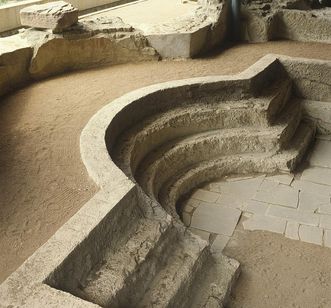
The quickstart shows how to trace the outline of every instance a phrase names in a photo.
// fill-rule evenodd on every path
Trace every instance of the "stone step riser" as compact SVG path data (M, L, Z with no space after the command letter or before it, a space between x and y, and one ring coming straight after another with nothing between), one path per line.
M215 160L203 162L183 171L178 170L177 176L174 176L168 183L164 184L158 195L158 200L167 211L173 215L176 215L176 204L178 199L203 183L218 179L226 175L231 174L260 173L271 173L280 170L292 171L295 168L302 158L313 138L315 132L314 128L307 128L298 148L286 156L279 155L263 156L255 156L253 155L246 158L243 156L231 156L231 158L223 158Z
M134 128L129 134L122 137L123 142L119 142L120 147L116 150L115 159L121 168L125 170L127 175L131 171L134 173L139 163L148 152L153 150L159 146L171 140L185 136L217 129L223 129L247 127L254 127L261 128L270 126L270 117L267 111L254 108L240 109L230 109L230 106L228 110L210 109L205 111L197 109L191 112L187 112L183 114L175 114L171 117L164 119L156 120L137 132Z
M158 273L167 259L171 256L171 250L168 249L176 242L177 234L177 229L172 225L170 225L165 232L163 232L158 241L154 246L150 248L147 254L141 262L137 261L137 264L133 271L126 273L120 288L113 292L108 293L110 289L105 289L105 294L102 295L98 294L97 298L90 298L87 293L87 298L93 302L102 306L103 307L133 307L141 298L148 288L152 280ZM113 276L108 285L112 285ZM89 291L93 293L93 290Z
M181 307L186 307L190 297L190 292L194 284L196 278L200 273L203 266L209 258L210 254L208 243L202 240L188 231L184 231L189 233L186 233L181 241L185 248L181 254L181 258L187 258L186 254L191 255L192 259L185 261L185 268L178 265L176 265L176 272L169 273L162 281L160 286L159 282L151 286L154 290L147 292L141 302L135 307L142 308L156 307L160 308ZM195 244L196 248L194 248L195 252L191 251L192 240ZM167 283L171 285L171 287L166 287ZM164 284L166 291L162 291ZM173 274L177 278L173 280Z
M212 159L224 155L231 155L245 153L253 153L270 152L275 153L279 150L281 146L277 135L272 134L260 135L240 135L228 137L222 137L222 131L220 131L219 136L212 136L181 145L177 145L158 160L147 167L143 166L139 168L137 174L141 174L142 178L136 177L137 182L140 184L147 194L154 197L158 195L159 190L167 180L174 176L177 171L183 168L186 168L199 162ZM144 172L139 172L139 170L144 170Z

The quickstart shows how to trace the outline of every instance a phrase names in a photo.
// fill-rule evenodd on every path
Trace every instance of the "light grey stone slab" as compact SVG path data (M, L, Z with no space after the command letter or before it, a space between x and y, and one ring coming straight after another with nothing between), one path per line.
M287 173L285 174L280 174L266 177L266 180L271 181L278 183L280 183L286 185L290 185L292 182L294 178L294 175L292 174Z
M216 202L217 203L223 206L233 207L234 208L243 209L243 206L252 198L264 179L264 176L260 176L255 178L241 179L242 180L220 183L222 194Z
M331 141L321 140L317 140L316 145L315 143L314 149L310 158L310 164L313 166L331 168Z
M290 239L297 240L299 240L299 223L292 221L288 221L286 227L285 232L285 236Z
M211 248L212 252L222 252L226 246L230 239L230 237L229 236L218 234L220 235L217 235L213 243Z
M316 139L328 141L331 141L331 135L318 135L317 134Z
M194 234L201 237L203 239L207 241L208 243L210 238L210 233L203 230L198 229L194 228L192 228L192 227L188 229Z
M324 233L324 246L331 248L331 230L325 230Z
M260 215L264 215L266 212L268 208L269 204L267 203L261 202L254 200L249 200L246 205L245 210L247 212L256 214Z
M192 194L191 198L198 200L212 203L216 202L216 201L220 196L220 194L218 193L213 192L205 190L199 189Z
M255 215L243 222L243 226L245 230L249 230L253 231L257 230L268 231L283 234L285 230L286 224L286 220L281 218L275 217L271 217L260 215Z
M317 212L321 214L331 215L331 204L329 203L325 204L324 204L319 207Z
M183 222L185 226L189 227L191 224L192 217L190 213L183 212L182 215Z
M311 193L317 194L330 195L331 191L331 187L323 184L319 184L303 180L294 180L291 186L301 191L305 191Z
M267 191L258 191L253 199L257 201L273 204L284 206L284 207L297 208L298 204L298 199L299 191L296 189L289 186L280 184L271 192Z
M222 192L221 185L220 183L210 183L208 187L209 187L209 190L213 192L220 193Z
M236 226L241 215L241 211L231 208L222 207L212 204L205 204L205 206L199 206L195 211L192 218L191 225L194 228L200 229L208 232L226 235L231 236Z
M320 206L329 202L330 200L330 196L326 195L312 193L305 191L301 191L299 194L299 204L298 209L304 211L308 211L313 212L317 211Z
M331 230L331 216L329 215L320 215L320 227L322 228Z
M279 182L271 180L270 180L266 178L262 183L258 190L261 191L267 192L271 192L276 189L279 184Z
M318 226L319 224L319 218L320 218L318 214L316 214L304 211L300 211L297 209L288 208L280 206L273 205L268 208L267 212L266 212L268 216L278 217L283 218L287 220L295 221L301 224L301 223L304 224L314 226Z
M248 180L256 177L252 176L232 176L234 177L230 177L226 178L226 181L229 182L235 182L239 181Z
M301 179L307 181L315 183L327 185L331 186L331 169L327 168L314 167L304 170L304 172L302 174Z
M306 242L315 244L320 245L322 245L323 241L323 229L322 229L318 227L304 225L300 225L299 230L299 234L300 240Z

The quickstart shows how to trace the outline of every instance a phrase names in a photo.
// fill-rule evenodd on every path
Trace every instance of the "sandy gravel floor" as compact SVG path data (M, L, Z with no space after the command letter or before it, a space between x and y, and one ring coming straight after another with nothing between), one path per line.
M267 53L276 53L294 56L324 59L331 59L331 45L311 44L288 42L274 42L260 45L239 45L198 60L157 62L123 65L78 72L64 75L33 84L5 98L0 98L0 269L0 283L41 245L97 191L97 187L89 179L80 158L79 147L80 132L92 115L104 105L127 92L140 87L164 81L200 76L239 73ZM237 295L232 307L266 307L264 306L241 306L240 301L241 295L246 297L245 288L248 279L252 285L257 277L245 272L236 291ZM250 245L244 245L238 252L240 261L247 262L246 268L258 266L249 255L245 260L245 253L250 254ZM304 269L307 277L314 275L314 267L306 268L302 258L293 259L292 266L299 271ZM276 242L286 250L294 247L293 243L279 237ZM324 251L320 258L331 268L331 251ZM296 278L288 275L286 271L275 272L285 281ZM276 252L266 250L270 258L278 259ZM272 240L277 235L268 235L270 246L276 245ZM256 240L253 235L244 233L247 240ZM315 254L321 251L321 247L310 247ZM306 247L306 244L296 243L297 247Z

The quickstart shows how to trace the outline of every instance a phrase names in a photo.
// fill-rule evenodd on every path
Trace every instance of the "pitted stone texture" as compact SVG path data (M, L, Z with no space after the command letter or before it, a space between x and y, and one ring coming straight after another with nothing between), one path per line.
M56 1L44 4L28 6L20 11L21 25L38 28L52 29L54 33L55 32L60 32L70 27L78 22L78 9L73 7L72 5L63 1Z

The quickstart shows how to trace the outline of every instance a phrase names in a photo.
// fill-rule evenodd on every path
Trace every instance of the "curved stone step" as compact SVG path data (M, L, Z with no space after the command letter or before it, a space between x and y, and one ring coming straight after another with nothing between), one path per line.
M137 170L135 177L137 181L149 196L155 197L163 183L173 176L178 170L197 163L204 160L209 160L224 155L230 155L244 153L264 152L275 153L287 144L292 137L299 124L301 116L301 106L298 104L290 104L284 111L277 124L264 130L253 128L216 130L189 136L184 138L174 140L162 146L155 151L151 152L142 162Z
M139 308L150 308L155 307L159 308L166 307L186 307L191 294L191 290L197 273L199 273L203 265L210 254L209 247L207 242L194 235L190 232L185 232L182 237L172 248L171 258L170 256L164 264L162 270L156 275L149 288L139 303L133 306Z
M174 108L159 113L142 120L139 124L128 130L118 139L114 160L128 176L135 172L138 164L147 153L152 150L172 139L216 129L229 128L237 128L250 126L259 127L265 127L271 124L274 120L275 115L280 112L288 100L291 89L291 81L288 79L274 83L271 89L266 89L262 94L263 96L256 98L251 98L239 101L223 101L216 103L208 103L204 102L196 103L188 102Z
M135 304L146 290L149 284L159 270L165 259L171 257L171 252L169 248L175 240L177 233L169 217L169 220L141 219L138 223L138 228L128 242L115 252L110 251L103 259L102 263L89 275L81 292L80 296L85 299L103 307L130 307Z
M202 162L188 168L184 169L178 171L177 175L172 177L162 188L157 198L164 208L172 214L175 214L174 210L178 199L203 183L220 178L226 175L240 173L240 174L249 173L256 173L261 172L270 173L279 170L287 170L292 171L301 160L315 133L315 128L309 124L302 122L294 136L293 136L291 144L287 149L278 154L262 153L252 153L220 157L216 159Z

